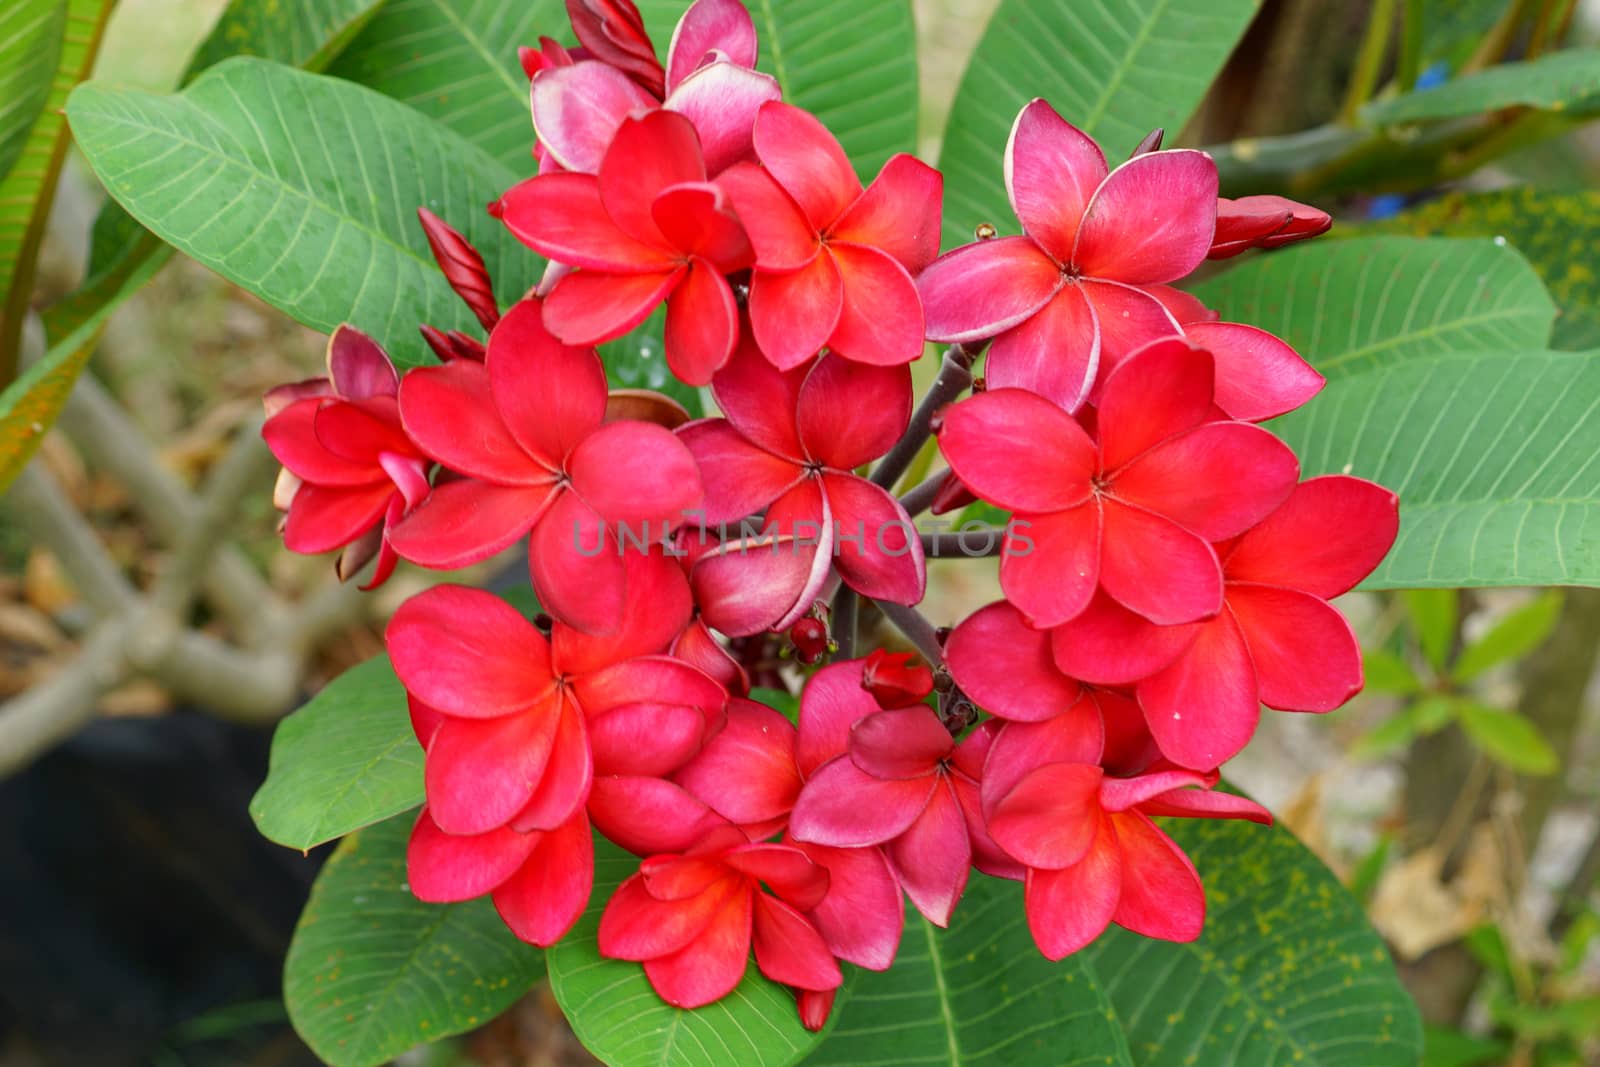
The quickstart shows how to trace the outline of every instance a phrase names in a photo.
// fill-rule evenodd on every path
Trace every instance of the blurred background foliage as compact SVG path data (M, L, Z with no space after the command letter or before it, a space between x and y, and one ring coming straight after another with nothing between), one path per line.
M1600 646L1600 590L1436 590L1352 594L1345 603L1367 647L1368 692L1335 716L1266 716L1259 740L1225 772L1273 810L1359 894L1396 955L1429 1023L1427 1066L1600 1064L1600 719L1594 666ZM5 914L35 918L0 928L0 1065L314 1063L288 1027L278 995L279 970L294 918L321 857L287 854L256 837L243 808L266 763L262 729L284 706L219 718L203 690L143 677L106 688L83 731L61 730L36 752L0 753L0 856ZM1166 142L1213 148L1229 195L1278 191L1335 212L1338 236L1385 233L1490 237L1526 255L1558 304L1554 348L1600 347L1600 127L1588 124L1600 93L1600 67L1559 71L1529 89L1531 106L1479 111L1459 79L1506 62L1530 62L1600 42L1600 2L1578 0L1265 0L1197 116ZM385 613L424 579L405 573L370 602L330 586L327 560L294 558L277 545L267 462L230 459L235 440L251 438L265 387L318 373L323 339L188 259L150 245L127 259L90 261L90 239L103 196L89 171L68 152L46 225L0 227L5 293L70 331L88 320L67 298L87 276L113 288L152 279L86 336L87 375L37 459L121 570L140 586L157 578L177 521L202 513L211 476L230 461L256 476L226 501L227 570L247 570L308 639L294 657L261 661L291 696L303 696L377 652ZM0 702L58 680L94 640L95 595L66 575L72 544L44 543L24 530L15 492L0 510ZM211 32L226 0L122 0L110 14L92 71L103 82L168 91L202 60L228 53L228 32ZM998 0L916 0L921 89L920 154L932 160L964 66ZM543 988L487 1028L408 1056L408 1064L589 1063ZM995 596L992 573L951 561L933 565L929 614L954 619ZM249 613L195 612L200 633L256 651ZM1446 117L1440 123L1373 127L1356 121L1398 107ZM45 21L27 27L43 56L74 31ZM0 105L0 170L21 148ZM284 59L317 69L338 59L314 48ZM1432 86L1445 98L1398 100L1404 90ZM511 130L507 145L523 145L532 131Z

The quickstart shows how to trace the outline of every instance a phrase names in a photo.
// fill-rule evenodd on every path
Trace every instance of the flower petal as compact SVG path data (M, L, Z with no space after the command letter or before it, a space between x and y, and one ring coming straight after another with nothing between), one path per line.
M1106 591L1123 606L1159 625L1167 626L1193 622L1213 616L1221 609L1223 593L1221 571L1212 547L1206 541L1162 516L1107 498L1103 508L1103 528L1100 561L1100 580Z
M452 717L489 718L527 709L554 691L549 644L533 625L501 598L487 591L454 585L440 585L428 589L401 603L385 630L385 642L395 671L406 690L431 708Z
M923 549L910 517L896 499L883 488L854 475L826 474L820 479L826 493L834 527L833 564L844 582L867 598L909 605L922 601L926 586L926 567Z
M331 451L319 441L315 429L319 410L328 398L314 396L298 400L284 407L271 416L262 427L262 436L272 453L290 472L307 481L326 486L352 486L367 485L383 480L382 473L369 463L356 461Z
M532 81L531 100L533 123L538 141L565 170L589 174L599 171L606 151L623 120L635 110L657 107L656 99L619 70L600 61L581 61L570 66L543 69Z
M943 184L942 175L935 169L906 153L897 153L886 162L877 177L830 229L832 240L873 247L888 254L913 275L924 269L938 254Z
M692 121L702 143L707 171L713 176L734 164L749 159L753 149L753 130L757 115L764 103L781 99L782 92L777 80L770 75L723 59L702 66L683 79L664 101L663 108L682 114Z
M654 201L663 190L682 182L704 182L707 173L694 125L683 116L662 109L624 118L607 148L597 176L597 185L604 212L614 225L635 240L658 249L676 246L667 240L653 215Z
M638 855L684 851L713 829L729 826L726 821L678 785L659 778L598 776L593 780L588 805L588 813L596 828L607 838L619 846Z
M1138 684L1138 699L1162 755L1180 766L1205 771L1214 769L1242 750L1254 733L1259 717L1257 680L1246 642L1230 611L1203 625L1190 649L1172 665Z
M386 352L368 335L347 323L336 328L329 338L326 354L328 377L338 395L350 399L361 399L374 396L396 396L399 382L395 367Z
M1123 862L1109 818L1102 818L1094 841L1084 859L1074 866L1061 870L1029 869L1027 876L1024 900L1029 928L1040 951L1047 959L1058 960L1087 946L1103 933L1117 910L1123 879Z
M769 508L762 535L727 543L698 560L691 575L696 600L707 623L728 636L745 636L769 629L785 629L811 608L832 569L834 526L828 501L816 480L808 479L797 484Z
M568 266L624 274L660 272L670 266L671 256L662 240L645 242L623 230L605 209L597 177L584 173L557 172L528 179L508 189L495 208L511 233L535 251Z
M880 848L843 849L795 841L786 836L785 843L793 844L830 873L827 894L809 913L830 950L838 958L872 970L883 971L893 962L905 921L900 888Z
M864 660L851 660L831 664L821 669L807 681L800 697L796 762L802 777L809 778L820 765L847 752L852 725L859 719L880 710L874 698L863 688Z
M953 740L935 712L924 704L912 707L879 711L861 718L852 725L849 744L849 759L864 773L879 779L918 779L937 772L941 761L950 755L954 747Z
M1296 487L1285 502L1235 543L1224 564L1230 579L1299 589L1327 599L1347 591L1374 569L1393 544L1398 528L1398 500L1393 492L1372 482L1347 476L1337 475L1312 478Z
M884 850L888 862L913 905L931 922L946 928L967 883L972 857L964 816L948 780L941 776L921 813L908 830L887 843Z
M827 344L830 350L852 360L877 365L897 365L912 362L922 354L925 330L921 301L915 282L903 266L887 253L868 246L832 241L827 245L843 281L842 311Z
M798 908L808 910L821 901L827 891L828 877L826 870L812 862L808 856L796 846L759 842L754 842L733 848L725 854L724 861L731 867L766 884L774 894Z
M753 946L758 968L771 980L800 989L823 990L835 988L843 983L843 974L818 929L790 905L766 894L758 893L754 897L755 908Z
M459 568L489 558L528 533L558 497L570 496L554 486L494 486L470 480L448 482L435 488L421 505L389 532L389 542L401 557L423 566L438 568Z
M340 487L324 487L310 484L300 485L290 509L284 533L285 545L292 551L309 554L324 552L347 544L381 521L391 499L396 496L393 486L384 481L370 486Z
M434 733L425 760L425 783L430 812L441 830L456 834L479 834L507 825L530 801L549 760L560 713L560 697L551 697L528 710L491 719L447 718Z
M1199 625L1159 626L1124 607L1101 590L1081 614L1049 632L1048 639L1055 666L1063 673L1086 682L1103 685L1124 685L1134 683L1170 665L1194 641Z
M1050 763L1031 771L988 808L987 830L998 846L1029 868L1058 869L1070 867L1082 861L1090 850L1101 819L1099 788L1104 775L1100 767L1085 763Z
M990 388L1016 387L1041 395L1065 411L1075 412L1087 397L1098 375L1101 356L1100 327L1093 308L1084 297L1084 287L1078 284L1064 285L1037 313L996 337L986 356L985 377Z
M753 333L760 350L775 367L786 371L810 360L827 344L840 322L845 299L844 283L834 256L822 249L804 266L797 270L781 273L757 268L751 283L749 306Z
M744 331L732 359L715 377L712 388L718 406L741 435L764 450L798 463L804 463L805 454L800 442L796 418L799 394L810 366L781 372L761 353L749 331Z
M1202 322L1184 326L1184 333L1195 344L1211 352L1216 363L1216 404L1232 418L1256 423L1294 410L1319 392L1327 380L1284 341L1256 327L1236 323Z
M705 497L701 507L705 522L713 525L732 522L753 514L770 504L799 480L803 471L798 465L753 445L725 419L707 419L688 424L676 432L695 457L705 482Z
M1044 100L1035 99L1020 111L1012 127L1005 152L1005 181L1010 202L1025 231L1060 263L1070 263L1078 227L1095 191L1108 175L1107 161L1096 142L1064 119Z
M651 893L643 871L628 878L615 890L602 915L598 935L598 947L603 956L614 959L645 960L673 954L689 946L705 929L734 895L749 895L735 878L725 877L712 882L699 893L662 899Z
M592 836L587 818L580 811L559 828L542 834L534 852L513 876L494 891L493 902L499 915L518 938L546 948L559 940L570 930L587 906L592 889L594 869Z
M530 297L512 306L490 334L484 363L494 404L511 436L526 451L552 469L560 469L570 449L601 425L606 411L607 385L603 363L593 350L564 346L544 327L542 303Z
M1119 925L1148 937L1180 942L1194 941L1203 931L1205 915L1205 895L1197 872L1183 851L1143 814L1135 812L1110 817L1122 856L1122 892L1112 919Z
M1021 323L1041 309L1064 283L1061 269L1031 239L1024 237L1000 237L959 247L933 261L916 279L925 314L927 339L940 342L969 342L990 338Z
M737 699L729 702L726 726L675 774L673 779L729 820L738 824L753 824L788 815L801 788L801 778L794 759L796 730L783 715L757 702Z
M568 700L562 700L559 719L552 744L550 755L538 784L528 803L511 821L511 826L518 831L552 830L566 823L585 804L593 777L593 762L583 713Z
M502 485L533 485L553 481L552 472L522 449L497 412L491 375L484 365L466 360L457 360L443 366L419 368L406 373L399 390L400 413L407 433L422 451L452 470Z
M1084 275L1138 284L1165 283L1187 276L1203 261L1213 239L1218 181L1215 163L1205 153L1192 150L1156 151L1135 157L1115 168L1093 195L1076 236L1072 264Z
M686 267L671 266L656 273L617 274L583 269L563 276L545 299L544 323L555 336L570 345L594 345L620 337L637 326L674 291L688 271Z
M1101 280L1084 278L1079 283L1086 298L1094 308L1101 344L1097 386L1102 382L1133 353L1152 341L1167 337L1177 337L1182 331L1176 319L1161 302L1139 287ZM1099 400L1099 389L1090 392L1091 403Z
M529 547L530 577L539 602L560 621L586 632L601 634L616 631L625 608L626 572L619 548L604 527L598 515L574 491L563 492L533 527Z
M1029 774L1042 767L1054 764L1098 765L1103 755L1105 733L1099 703L1087 692L1062 713L1050 719L1033 722L1006 722L996 733L982 768L981 795L985 814L991 813L1010 791Z
M698 466L692 453L669 429L650 423L626 420L608 423L585 438L572 452L567 467L574 489L595 512L610 523L624 524L644 540L664 538L669 528L680 524L686 511L699 505L703 495Z
M1051 633L1029 627L1019 609L1004 600L980 609L957 626L944 644L946 664L961 691L988 711L1010 720L1036 721L1060 714L1077 700L1081 688L1074 679L1062 673L1051 656Z
M762 163L779 183L797 202L814 228L819 231L829 228L863 191L848 158L832 133L813 115L791 104L774 101L764 104L759 111L754 128L755 150Z
M726 57L726 61L748 68L756 64L758 44L756 29L748 11L740 0L695 0L678 21L669 45L665 84L669 93L686 77L698 69L709 53L717 52Z
M906 832L919 816L940 784L936 775L917 779L880 780L861 771L848 757L838 757L814 770L800 794L791 813L790 831L797 839L837 847L858 847L881 844Z
M1273 708L1306 712L1327 712L1339 707L1360 690L1364 681L1359 643L1345 618L1339 611L1314 595L1291 589L1232 582L1228 586L1229 607L1243 632L1255 668L1261 702Z
M725 191L716 184L700 181L679 183L662 191L655 199L651 208L655 223L680 256L700 257L708 261L718 274L746 269L753 264L754 254L748 237Z
M1049 400L1020 388L985 390L945 410L938 433L940 449L961 481L974 493L998 507L1033 514L1055 513L1081 504L1088 498L1097 460L1096 447L1077 422Z
M1010 522L1000 564L1000 583L1006 598L1018 607L1033 626L1044 629L1065 623L1087 607L1101 578L1102 507L1092 502L1070 509L1042 515L1023 515Z
M812 366L800 389L795 411L799 435L806 457L841 471L850 471L884 455L898 440L908 425L912 407L912 377L909 368L872 366L826 354Z
M697 257L691 261L688 273L668 300L664 339L668 366L675 376L690 385L705 386L726 363L734 350L738 333L738 310L733 294L724 277L703 258Z
M424 807L412 831L407 848L407 885L420 901L442 903L469 900L491 891L513 875L538 843L540 835L519 833L505 826L483 834L465 835L447 834L440 830Z
M675 954L647 960L644 965L646 976L662 999L678 1008L689 1010L714 1002L733 990L743 977L750 954L752 930L752 892L739 892L734 894L692 943Z
M680 563L658 548L649 552L629 551L622 556L628 597L617 626L606 634L586 633L564 624L552 630L552 662L558 673L573 677L573 683L591 712L626 702L631 693L671 692L673 701L690 703L707 694L709 682L701 674L670 671L665 675L646 673L623 680L604 673L607 668L622 671L624 662L661 654L690 619L694 605ZM654 658L634 667L641 672L653 671Z
M1105 378L1098 406L1098 436L1103 470L1114 471L1162 441L1190 429L1207 419L1212 407L1214 373L1212 358L1180 337L1156 340L1133 354Z
M741 163L727 169L717 179L717 183L728 194L747 233L756 256L756 265L759 269L782 272L796 270L810 263L819 250L819 236L798 205L767 171L755 164Z
M1118 471L1113 490L1119 498L1166 517L1209 541L1220 541L1238 535L1260 521L1286 500L1298 481L1300 463L1291 449L1269 431L1247 423L1223 422L1206 424L1156 445Z

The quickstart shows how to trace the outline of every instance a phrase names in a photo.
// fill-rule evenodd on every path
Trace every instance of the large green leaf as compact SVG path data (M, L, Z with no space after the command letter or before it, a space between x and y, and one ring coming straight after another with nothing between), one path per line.
M343 842L320 873L295 932L285 964L284 998L294 1027L318 1056L336 1067L374 1067L420 1044L479 1026L499 1014L541 977L542 953L512 936L486 897L460 904L436 905L417 901L406 886L405 852L411 819L401 818L364 830Z
M595 885L589 908L565 938L548 950L547 960L552 990L577 1035L587 1048L611 1067L774 1067L799 1062L821 1039L800 1026L794 993L762 977L752 964L737 989L719 1001L691 1012L666 1004L652 989L639 963L601 958L597 945L600 916L615 887L638 869L638 859L597 838Z
M1517 187L1484 193L1450 193L1420 205L1390 220L1366 226L1362 229L1423 235L1481 236L1505 240L1528 258L1560 308L1551 342L1554 347L1576 349L1600 347L1600 272L1595 271L1589 251L1600 241L1600 191L1584 191L1557 193L1530 187Z
M1363 111L1363 118L1372 124L1383 125L1468 116L1514 106L1525 106L1555 111L1587 112L1600 104L1600 50L1576 50L1552 53L1530 61L1503 64L1432 87L1370 104Z
M1194 293L1228 321L1247 322L1282 336L1331 380L1386 367L1422 356L1463 351L1544 347L1556 312L1536 273L1518 252L1495 241L1382 237L1313 243L1258 257L1195 288ZM1333 407L1326 395L1310 403L1312 412Z
M539 35L571 40L563 0L389 0L381 12L361 32L332 67L331 73L366 85L403 102L445 124L520 176L532 173L533 132L530 118L528 82L517 57L518 45L537 46Z
M917 44L910 0L752 0L748 4L761 42L757 68L777 77L785 100L815 113L839 139L859 174L868 181L893 153L915 151L917 132ZM687 0L640 0L639 5L664 65L676 20L689 5Z
M184 80L233 55L255 55L314 71L324 70L359 30L381 8L385 0L281 0L265 4L255 0L232 0L192 58Z
M1114 162L1154 127L1164 127L1174 138L1204 97L1208 87L1254 15L1260 0L1001 0L960 84L945 132L939 163L945 174L945 245L971 241L975 225L989 221L1007 232L1017 232L1002 180L1003 153L1016 112L1033 97L1046 97L1061 115L1097 139Z
M426 349L415 332L419 323L470 330L474 321L437 270L414 212L422 204L451 219L483 253L504 301L518 298L535 279L537 261L481 210L513 181L515 175L457 135L403 105L364 88L252 58L234 58L214 67L177 96L163 97L87 84L72 95L68 111L80 147L108 189L139 221L169 243L312 328L327 332L346 320L375 336L404 365L424 361Z
M67 10L65 0L11 0L0 11L0 178L4 178L21 152L34 122L48 97L60 54Z
M307 849L418 806L423 800L423 752L410 725L406 694L385 655L379 655L345 672L278 726L273 739L268 776L250 804L250 812L264 836L292 848Z
M1081 954L1112 1004L1137 1067L1186 1067L1197 1064L1237 1067L1414 1067L1423 1049L1419 1016L1380 939L1365 918L1357 900L1289 833L1237 822L1166 820L1163 827L1190 855L1206 886L1209 912L1203 937L1189 945L1153 941L1114 927Z
M941 1065L975 1067L1072 1067L1076 1065L1132 1067L1132 1060L1109 999L1082 955L1052 963L1039 954L1028 931L1020 885L974 874L948 930L939 930L908 907L905 931L894 965L884 973L860 972L830 1036L805 1063L809 1065Z

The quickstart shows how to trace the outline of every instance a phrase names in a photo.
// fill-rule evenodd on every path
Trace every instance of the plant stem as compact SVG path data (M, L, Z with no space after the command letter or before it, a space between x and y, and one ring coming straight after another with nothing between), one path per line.
M950 472L947 467L935 473L919 483L911 490L899 498L899 503L913 519L929 508L938 494Z
M859 612L859 595L848 586L842 586L833 600L830 620L833 638L837 649L835 656L839 661L854 658Z
M1400 93L1407 93L1413 90L1421 73L1423 38L1424 0L1405 0L1403 16L1401 41L1396 78Z
M921 542L926 554L934 558L962 557L967 558L993 558L1003 553L1005 529L986 525L969 529L921 533Z
M937 667L943 663L942 649L936 630L932 624L914 608L885 601L874 601L889 622L909 640L932 666Z
M45 548L57 558L84 598L100 615L113 615L125 609L135 598L135 591L100 541L94 529L76 510L37 459L21 471L6 497L8 508L24 523L34 544Z
M1528 9L1533 0L1513 0L1501 17L1485 36L1476 51L1463 65L1458 74L1472 73L1493 65L1503 59L1514 41L1518 29L1528 14Z
M1358 52L1355 66L1343 105L1339 113L1339 122L1348 126L1356 124L1361 107L1370 100L1377 85L1381 65L1388 49L1395 13L1395 0L1374 0L1367 28Z
M905 472L930 436L933 418L938 411L972 385L971 367L978 353L977 349L957 344L951 346L944 355L939 374L912 416L904 435L884 457L872 474L871 481L881 487L891 490Z

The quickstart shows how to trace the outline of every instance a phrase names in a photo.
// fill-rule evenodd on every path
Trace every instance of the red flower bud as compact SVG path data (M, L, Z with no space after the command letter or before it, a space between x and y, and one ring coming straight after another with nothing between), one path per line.
M567 0L568 16L579 42L595 58L622 71L658 99L665 96L665 75L638 9L631 0Z
M817 663L828 650L829 638L826 625L816 618L809 616L800 620L790 629L789 638L801 663L811 665Z
M819 1032L825 1026L831 1012L836 997L837 989L816 991L797 989L798 1010L802 1024L811 1032Z
M882 649L876 649L866 659L861 684L884 710L902 708L921 702L933 690L933 673L927 665L913 662L912 653L890 653Z
M977 498L961 481L953 471L948 471L930 508L933 514L940 515L964 508L976 502Z
M425 207L418 207L418 214L434 256L450 285L473 312L485 329L492 329L501 317L483 257L461 234Z
M1258 195L1232 200L1219 197L1215 233L1207 258L1215 260L1229 258L1252 248L1269 249L1320 235L1332 226L1331 216L1319 209L1277 196Z
M1160 150L1164 135L1164 128L1157 127L1144 137L1134 149L1130 155L1130 159L1152 152Z

